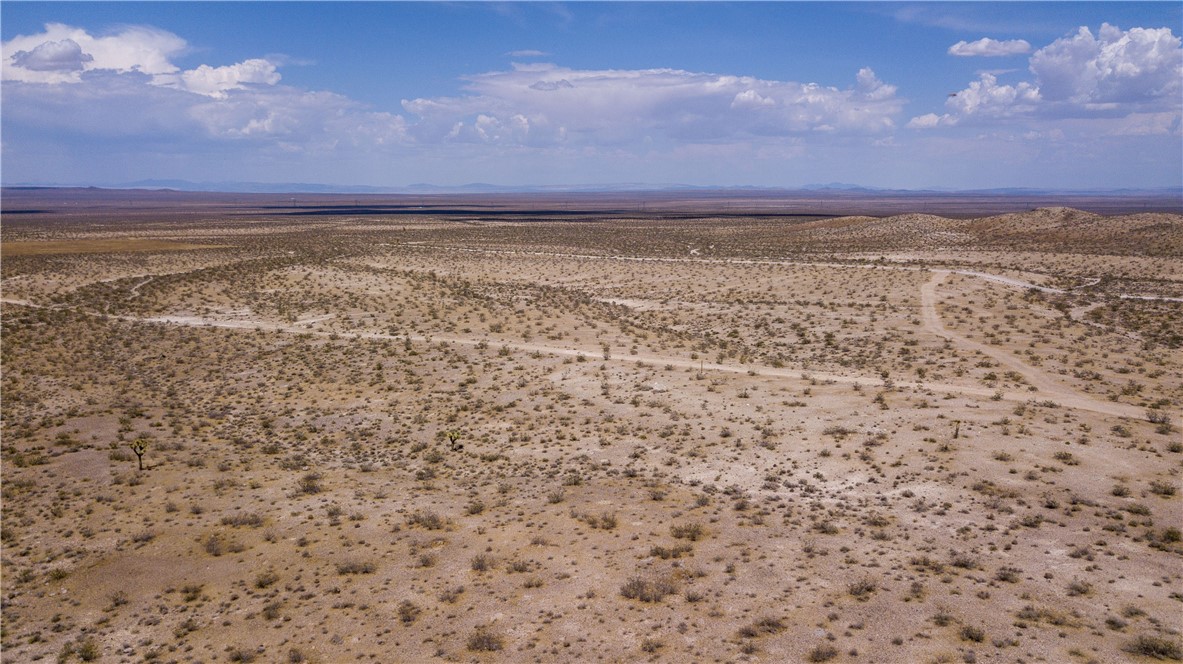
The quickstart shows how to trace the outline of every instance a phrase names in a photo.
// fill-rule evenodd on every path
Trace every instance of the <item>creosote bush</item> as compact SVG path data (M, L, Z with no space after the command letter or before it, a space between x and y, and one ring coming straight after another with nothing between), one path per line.
M376 567L372 562L350 561L337 564L337 573L340 575L350 575L369 574L376 571Z
M637 599L643 602L652 603L660 602L668 595L677 592L676 584L669 579L653 578L646 578L635 576L628 579L621 587L620 592L623 597L630 599Z
M1130 653L1161 660L1173 660L1178 661L1183 660L1183 648L1178 641L1170 640L1151 635L1140 635L1125 645L1123 650Z
M479 652L489 652L500 651L504 646L504 639L499 635L493 633L486 627L478 627L474 633L470 635L467 641L467 646L468 650Z

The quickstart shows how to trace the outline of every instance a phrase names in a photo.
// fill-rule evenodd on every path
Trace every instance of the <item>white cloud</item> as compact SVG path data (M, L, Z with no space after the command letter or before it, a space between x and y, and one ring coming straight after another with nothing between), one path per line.
M505 54L512 57L545 57L550 55L550 53L538 50L530 49L526 49L522 50L515 50Z
M1183 83L1183 51L1179 37L1173 35L1170 28L1135 28L1125 31L1104 23L1096 37L1087 27L1081 27L1075 35L1060 39L1034 53L1030 60L1030 68L1045 99L1079 105L1102 103L1169 106L1177 107Z
M776 106L775 100L761 95L754 90L749 89L736 94L731 103L731 107L736 109L743 108L755 109L755 108Z
M12 62L16 65L30 71L41 72L68 72L81 71L87 63L93 62L93 56L83 52L79 44L71 39L64 39L60 41L50 41L44 42L36 47L31 51L17 51L12 56Z
M1016 85L999 84L995 74L982 72L977 81L971 82L967 88L951 95L946 99L945 106L948 112L940 115L930 113L912 118L906 126L911 129L928 129L958 125L964 120L985 120L989 121L1031 114L1040 102L1039 89L1026 82L1021 82Z
M1046 121L1075 117L1108 119L1113 124L1101 133L1132 135L1171 132L1171 127L1178 126L1183 96L1183 50L1180 38L1173 35L1170 28L1134 28L1125 31L1105 23L1095 37L1087 26L1036 51L1029 59L1029 70L1034 76L1034 81L1022 81L1012 85L1000 84L995 73L984 72L965 89L950 96L945 102L946 114L931 113L911 118L907 126L914 129L930 129L974 122L995 122L1001 119L1025 118L1032 121Z
M216 67L203 64L192 70L182 71L170 59L187 51L187 42L173 33L148 26L130 26L110 35L95 37L85 30L58 23L46 24L43 34L17 36L2 45L2 80L50 84L80 83L84 73L102 71L125 73L136 72L151 75L151 84L181 89L208 96L224 96L227 91L240 89L249 84L275 85L281 79L274 62L264 59L252 59L231 65Z
M19 35L0 46L0 74L4 80L45 83L79 82L82 71L111 70L119 72L139 72L151 75L170 74L179 70L169 59L185 51L186 42L175 34L148 26L131 26L111 35L96 37L81 29L58 23L45 24L44 32L34 35ZM60 66L50 66L55 60Z
M1027 41L1020 39L1002 41L984 37L973 42L960 41L948 48L948 54L963 57L971 57L975 56L994 57L1024 54L1030 52L1031 46Z
M867 133L890 130L902 106L895 87L881 82L869 68L858 72L854 88L841 89L813 84L667 69L623 70L577 70L549 64L515 64L510 71L494 71L467 78L467 96L404 100L404 109L420 118L414 128L420 141L463 140L543 145L564 141L600 145L618 144L645 139L714 140L760 136L781 136L816 131ZM515 130L490 131L494 120L500 128L509 127L512 119Z
M282 77L276 70L276 65L264 59L250 59L233 65L218 67L212 67L203 64L193 70L189 70L180 74L179 81L180 87L189 91L215 97L225 97L227 91L241 89L250 84L276 85Z
M1032 111L1040 100L1039 89L1026 82L1021 82L1015 86L1007 85L1000 85L993 74L981 73L978 81L970 83L967 88L948 98L945 106L959 116L970 116L1003 117Z
M910 129L929 129L941 126L948 126L956 124L956 120L948 114L938 115L934 113L929 113L921 116L914 117L907 123L906 127Z

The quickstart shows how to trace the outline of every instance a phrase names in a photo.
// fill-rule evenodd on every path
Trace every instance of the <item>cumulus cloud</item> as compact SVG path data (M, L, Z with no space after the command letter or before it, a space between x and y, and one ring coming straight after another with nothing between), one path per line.
M217 97L251 84L276 85L280 79L276 64L266 59L252 59L226 66L214 67L204 64L192 70L182 71L171 60L186 51L188 42L173 33L148 26L130 26L110 35L95 37L83 29L50 22L41 34L17 36L2 45L2 80L50 84L80 83L84 73L102 71L125 73L136 72L149 75L151 84Z
M2 44L2 65L5 94L22 106L10 115L29 126L39 125L38 113L48 114L59 127L87 128L98 135L133 131L139 125L155 136L200 136L217 141L253 141L329 150L339 145L376 146L480 145L513 147L668 150L680 144L740 144L809 135L885 135L893 129L903 106L895 87L880 80L869 67L858 71L846 87L671 69L596 70L568 68L546 63L514 63L510 69L465 77L461 95L403 100L403 114L376 112L341 95L282 86L279 58L261 57L226 65L204 64L184 70L173 62L190 49L186 41L175 34L148 26L125 27L104 36L62 24L48 24L42 33L18 36ZM537 58L542 52L519 51L513 55ZM100 118L112 128L106 131L96 124Z
M929 113L923 115L914 117L907 123L906 127L910 129L929 129L941 126L949 126L956 123L952 116L948 114L938 115L934 113Z
M171 74L179 70L170 60L185 51L186 41L170 32L147 26L130 26L110 35L95 37L83 29L57 23L44 25L44 32L33 35L19 35L0 46L0 74L4 80L44 83L57 83L78 82L83 71L108 70L119 72L139 72L151 75Z
M184 71L171 61L187 49L185 40L169 32L146 26L132 26L99 38L82 29L59 24L47 24L43 33L16 37L2 45L6 121L44 131L63 131L83 135L192 140L196 137L233 141L263 141L296 149L323 150L342 145L373 147L406 142L406 121L399 115L371 111L358 102L332 93L303 90L279 85L281 76L273 59L255 58L224 66L201 65Z
M973 42L960 41L948 48L948 54L963 57L983 56L988 57L996 57L1023 54L1030 52L1031 46L1027 41L1021 39L1001 41L985 37Z
M545 57L551 55L547 52L531 49L525 49L523 50L515 50L505 54L512 57Z
M249 59L233 65L218 67L212 67L203 64L195 69L182 72L177 80L179 86L188 91L215 97L225 97L227 91L241 89L249 84L276 85L282 77L276 70L276 65L264 59Z
M1174 35L1170 28L1133 28L1127 31L1104 23L1096 37L1087 27L1081 27L1075 35L1057 40L1033 54L1030 61L1030 70L1035 76L1043 97L1050 101L1064 101L1079 105L1100 103L1177 105L1183 85L1183 51L1180 38Z
M911 118L906 126L913 129L929 129L979 121L988 122L1020 117L1038 120L1074 117L1127 118L1119 125L1125 133L1148 132L1170 133L1170 127L1177 126L1183 94L1183 50L1180 39L1168 28L1133 28L1126 30L1104 23L1096 36L1088 27L1080 27L1076 33L1056 40L1031 54L1028 68L1035 80L1002 85L994 73L979 73L979 79L946 100L944 114L929 113Z
M812 131L870 133L890 130L902 106L895 87L880 81L869 68L858 71L854 87L842 89L814 84L665 69L615 70L581 70L540 63L514 65L511 70L490 72L467 78L466 96L405 100L402 107L420 119L413 128L420 140L477 141L542 145L565 141L610 144L647 139L715 140L729 137L790 135Z
M1039 90L1028 82L1021 82L1016 85L999 84L995 75L987 73L981 73L978 81L971 82L967 88L946 100L946 107L960 116L977 116L1001 117L1027 113L1033 110L1040 100Z
M83 52L80 45L72 39L64 39L60 41L49 41L41 43L31 51L16 51L12 56L12 62L16 65L27 70L37 72L68 72L81 71L87 63L93 62L93 56Z

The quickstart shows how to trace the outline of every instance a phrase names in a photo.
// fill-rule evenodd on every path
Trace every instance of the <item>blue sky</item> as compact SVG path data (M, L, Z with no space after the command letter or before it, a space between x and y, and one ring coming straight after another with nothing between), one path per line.
M483 182L505 185L624 183L785 186L832 182L907 188L1057 187L1062 189L1183 186L1183 13L1179 2L999 3L154 3L48 3L7 1L0 5L3 78L1 104L3 181L108 185L148 178L389 186Z

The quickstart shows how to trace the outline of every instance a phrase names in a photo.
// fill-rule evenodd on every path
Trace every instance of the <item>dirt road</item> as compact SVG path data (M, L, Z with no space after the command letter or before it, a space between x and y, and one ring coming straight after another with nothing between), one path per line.
M937 289L950 273L962 271L934 270L932 278L921 286L921 314L924 328L931 333L946 339L961 349L973 351L988 356L1007 368L1020 374L1033 386L1037 388L1036 396L1055 401L1063 406L1125 417L1138 417L1141 411L1133 406L1099 400L1076 392L1058 382L1036 367L1026 364L1013 354L1002 349L970 339L946 328L941 320L937 307ZM1013 285L1014 280L989 275L996 278L990 280Z
M945 328L937 310L937 289L949 274L961 274L1019 288L1035 288L1048 292L1063 292L1006 277L969 270L935 269L932 278L920 287L922 321L926 330L949 341L964 350L978 352L1021 374L1037 391L999 392L989 387L908 381L891 381L893 386L979 396L999 396L1007 401L1052 400L1065 407L1092 411L1114 416L1136 418L1141 417L1142 410L1134 406L1099 400L1076 392L1006 351L975 341ZM472 346L487 344L523 352L538 352L554 355L597 359L602 357L602 349L584 349L490 339L449 336L393 335L375 332L335 332L312 330L307 325L332 317L324 316L288 324L246 317L231 320L196 316L166 315L146 317L126 316L109 316L116 319L134 322L237 329L259 329L325 337L423 342L441 342ZM793 369L780 369L755 365L731 365L698 362L682 358L638 354L614 357L608 361L648 364L717 372L763 375L791 379L829 381L878 388L887 386L888 382L876 376L839 374ZM804 265L921 271L927 268L906 266L856 265L836 263L796 263ZM51 308L24 300L2 299L5 303L38 308ZM628 260L624 257L589 256L578 257ZM739 264L763 264L772 262L738 260ZM681 261L686 259L639 259L634 260ZM492 253L512 253L495 250L483 250ZM132 291L150 281L136 284Z

